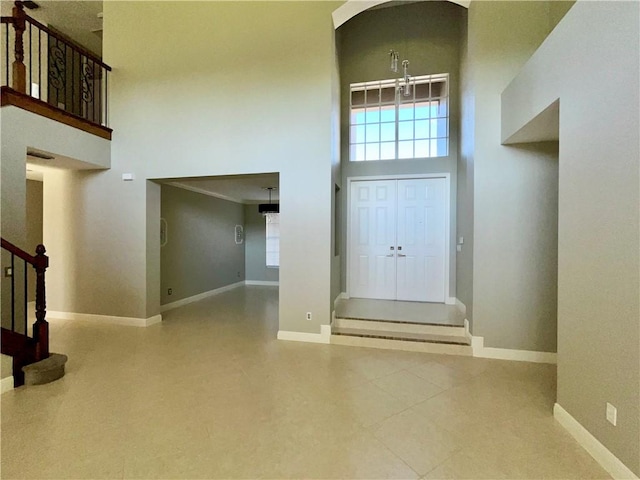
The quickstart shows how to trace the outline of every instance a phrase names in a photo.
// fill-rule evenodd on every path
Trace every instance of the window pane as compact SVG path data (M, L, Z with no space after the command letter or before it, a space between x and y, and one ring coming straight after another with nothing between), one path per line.
M386 103L394 103L395 101L395 97L396 93L395 86L391 86L393 87L388 87L382 88L381 95L381 102Z
M444 117L448 116L448 104L447 99L441 99L433 102L434 106L434 112L433 117Z
M398 116L399 114L399 120L412 120L414 117L414 109L413 105L401 105L399 108Z
M415 156L416 158L420 158L429 157L429 140L418 140L416 141L415 142Z
M447 156L448 154L448 139L446 138L440 138L438 139L437 140L437 156Z
M351 105L354 106L359 106L364 105L365 100L364 97L364 91L360 90L361 91L355 91L351 92Z
M377 142L381 139L380 138L379 134L380 124L375 123L377 124L370 124L366 125L366 142L369 143L373 142Z
M379 104L380 100L380 92L378 88L374 88L376 89L368 89L367 92L366 101L367 105L372 105Z
M412 140L414 137L413 129L414 125L414 121L409 121L407 122L399 122L398 135L398 140Z
M385 142L387 143L382 143L380 144L381 150L380 159L383 160L388 160L395 159L395 142Z
M365 141L365 129L364 125L359 125L361 126L352 126L351 128L351 132L350 143L364 143Z
M378 107L374 108L367 108L366 113L366 123L378 123L380 120L380 109L381 108Z
M371 144L366 144L366 160L379 160L379 148L380 144L378 143L373 143Z
M365 118L365 114L364 110L352 110L351 117L351 125L365 124L364 123Z
M395 123L385 123L381 124L381 136L380 140L383 141L394 141L395 139Z
M445 117L440 119L435 119L430 121L431 125L431 137L444 137L448 136L447 121Z
M430 112L430 108L428 103L424 103L420 104L416 104L415 111L415 118L418 119L428 119L429 117Z
M430 98L430 82L426 82L428 83L420 83L416 85L415 86L416 92L415 90L415 95L416 99L426 99Z
M381 110L381 122L395 122L395 106L390 106L392 107L383 107Z
M398 158L402 159L413 158L413 147L414 141L399 141L398 144Z
M353 161L364 161L365 159L365 148L364 144L359 144L357 145L351 145L351 149L350 160Z
M266 266L273 267L279 267L279 241L280 237L279 224L279 213L268 213L265 215L266 227Z
M418 139L420 138L424 139L429 138L429 121L427 120L416 120L415 123L415 138Z
M443 81L437 81L432 83L431 88L431 98L443 97L447 97L448 95L447 82Z
M430 140L430 157L447 156L448 154L448 138L442 138L440 139Z

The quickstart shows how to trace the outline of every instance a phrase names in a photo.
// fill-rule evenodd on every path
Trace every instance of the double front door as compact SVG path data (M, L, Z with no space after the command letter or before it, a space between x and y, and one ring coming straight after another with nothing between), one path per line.
M349 293L350 297L410 301L445 302L445 279L447 179L443 178L352 181L350 195L349 270Z

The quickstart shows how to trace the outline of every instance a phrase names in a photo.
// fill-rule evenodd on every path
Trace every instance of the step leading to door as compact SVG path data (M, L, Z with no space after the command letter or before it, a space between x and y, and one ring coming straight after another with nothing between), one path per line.
M399 335L406 334L414 334L433 335L455 337L462 337L466 339L465 329L463 325L430 324L406 321L382 320L347 317L339 317L334 320L333 325L334 329L354 329L370 331L392 332Z

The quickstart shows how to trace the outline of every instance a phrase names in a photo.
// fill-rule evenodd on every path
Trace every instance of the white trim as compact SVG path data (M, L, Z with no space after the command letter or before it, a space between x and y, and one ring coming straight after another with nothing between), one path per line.
M444 292L444 300L446 304L454 297L449 297L450 289L450 283L451 253L450 249L451 235L451 173L443 173L408 174L394 175L385 175L357 176L347 177L347 225L346 232L347 236L346 269L346 286L347 290L346 294L348 299L350 294L350 258L351 254L350 250L351 220L351 188L352 182L365 181L388 180L419 179L427 179L444 178L446 183L445 188L445 241ZM449 304L455 304L455 300L454 302Z
M557 362L557 354L552 352L545 352L487 347L484 347L484 337L475 336L471 336L471 343L474 357L504 360L556 364Z
M575 439L614 479L638 479L638 477L621 461L559 404L555 402L554 407L554 417Z
M202 293L166 304L160 306L160 311L163 312L177 308L209 297L215 295L231 290L244 285L245 281L241 281Z
M458 309L465 315L466 315L466 310L467 312L466 306L465 304L461 302L457 297L455 300L455 304Z
M162 322L162 315L160 314L147 318L127 317L103 315L89 314L70 312L48 311L47 314L47 319L62 320L74 320L105 323L125 326L146 327Z
M277 336L278 340L298 341L301 342L314 343L329 344L331 340L331 325L320 325L321 331L320 333L311 333L288 331L279 330Z
M341 292L339 298L344 299L350 299L350 297L347 292Z
M465 318L464 321L464 327L465 337L469 340L472 347L473 349L473 337L470 331L470 325L468 319Z
M360 13L373 7L392 1L393 0L349 0L332 12L332 16L334 25L334 29L336 29ZM471 1L472 0L448 0L452 3L460 5L468 9Z
M3 394L14 389L14 377L12 376L7 376L9 377L2 378L0 381L0 394Z
M446 297L445 300L445 304L448 305L456 305L456 303L457 299L454 297Z
M279 286L279 281L268 281L250 280L246 280L244 285L257 286Z

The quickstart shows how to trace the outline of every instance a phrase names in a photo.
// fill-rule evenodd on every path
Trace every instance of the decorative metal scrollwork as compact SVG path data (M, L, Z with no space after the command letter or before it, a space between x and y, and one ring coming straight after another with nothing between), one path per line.
M82 100L86 103L91 103L93 100L93 91L91 82L94 78L94 74L92 66L85 62L82 67L82 80L81 84L82 94Z
M56 43L49 48L49 73L50 85L57 90L61 90L65 88L66 69L66 65L64 51Z

